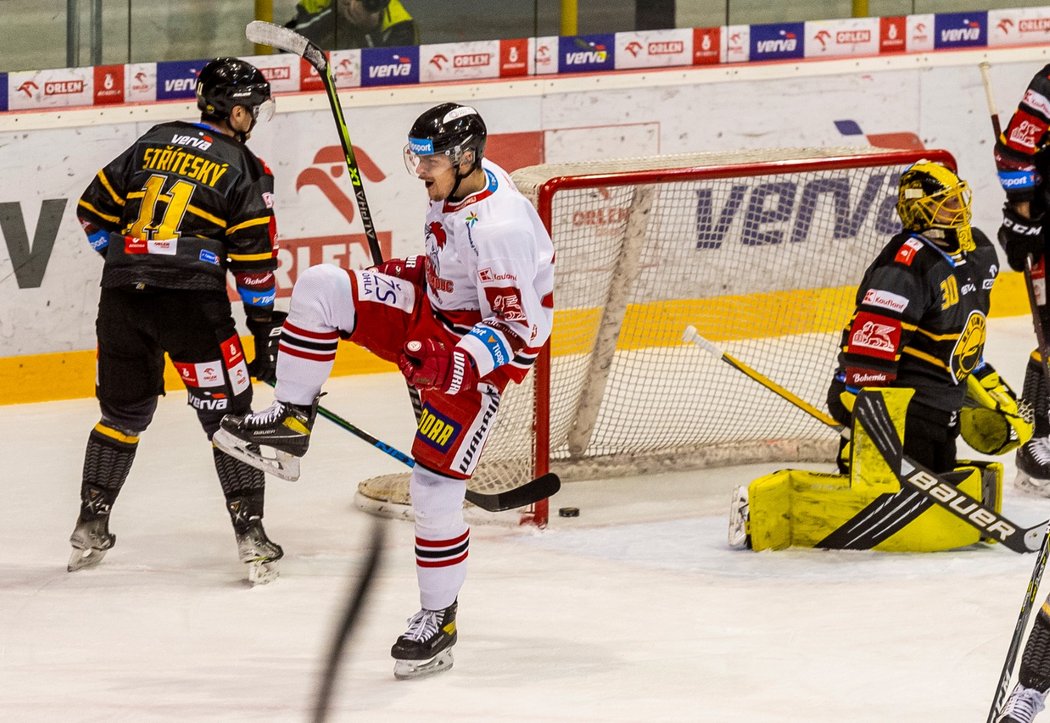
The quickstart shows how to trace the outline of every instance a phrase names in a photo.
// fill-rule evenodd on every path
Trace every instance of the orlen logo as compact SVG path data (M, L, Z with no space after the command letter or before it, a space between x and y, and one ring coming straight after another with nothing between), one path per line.
M630 53L633 57L637 57L643 46L639 42L635 41L632 41L625 46L625 50Z
M831 34L826 30L821 29L813 38L820 44L822 50L827 50L827 41L831 39Z
M451 63L453 68L463 68L484 67L491 63L491 53L467 53L461 54L453 55ZM444 54L436 54L429 62L439 70L443 70L445 65L449 63L449 59Z
M410 77L412 70L412 59L406 56L394 55L395 63L371 66L368 70L370 80L371 79L393 78Z
M870 42L871 38L871 34L870 30L864 29L858 29L854 30L849 30L837 31L835 38L837 44L853 44Z
M39 86L35 82L31 81L24 81L16 90L23 93L28 97L32 97L35 91L39 90Z
M276 67L263 67L259 68L264 77L271 82L291 79L291 69L286 66L280 66Z
M997 23L996 27L1001 33L1005 35L1009 35L1012 29L1014 24L1012 20L1008 18L1003 18Z
M685 48L683 41L660 41L648 43L647 50L649 55L667 55L680 54L684 52Z
M1050 18L1031 18L1029 19L1020 19L1018 25L1018 29L1020 33L1027 33L1031 32L1038 33L1043 33L1050 32Z
M83 92L85 85L83 80L75 79L77 80L55 81L49 81L44 83L44 95L48 96L70 94L78 94Z

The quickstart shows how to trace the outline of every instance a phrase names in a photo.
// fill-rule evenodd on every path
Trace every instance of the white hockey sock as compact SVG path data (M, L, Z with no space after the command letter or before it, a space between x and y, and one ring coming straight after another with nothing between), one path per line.
M462 508L466 485L465 481L437 475L417 466L413 470L410 483L410 492L415 519L415 554L421 606L430 610L439 610L449 606L456 599L465 580L467 569L466 561L469 545L469 529L464 521Z
M279 346L275 398L295 405L310 405L332 372L341 331L354 329L356 316L349 278L346 271L330 264L322 264L308 269L301 274L294 287L288 316L285 322Z

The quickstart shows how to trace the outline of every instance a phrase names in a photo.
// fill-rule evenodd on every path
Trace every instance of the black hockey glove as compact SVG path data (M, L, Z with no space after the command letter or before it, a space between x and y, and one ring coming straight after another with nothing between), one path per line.
M260 381L272 384L276 382L276 367L279 341L283 324L288 314L281 311L272 311L270 320L265 321L248 318L247 325L254 338L255 348L255 357L248 365L250 375Z
M998 231L998 240L1006 253L1009 266L1016 271L1024 271L1026 258L1030 254L1038 259L1045 251L1043 235L1042 218L1030 219L1024 218L1008 203L1003 206L1003 222Z

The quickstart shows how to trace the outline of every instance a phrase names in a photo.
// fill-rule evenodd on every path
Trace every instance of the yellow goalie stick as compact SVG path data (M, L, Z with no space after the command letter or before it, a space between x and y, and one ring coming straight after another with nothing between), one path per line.
M978 501L924 466L904 454L901 441L894 429L884 402L881 398L859 395L854 408L854 416L870 434L873 442L895 473L900 484L914 490L981 532L982 537L999 540L1005 547L1019 553L1040 551L1047 522L1042 522L1030 528L1023 528L984 506ZM690 342L736 369L808 414L837 431L842 436L848 439L851 431L831 417L743 362L725 353L715 344L701 336L693 326L687 326L682 340Z

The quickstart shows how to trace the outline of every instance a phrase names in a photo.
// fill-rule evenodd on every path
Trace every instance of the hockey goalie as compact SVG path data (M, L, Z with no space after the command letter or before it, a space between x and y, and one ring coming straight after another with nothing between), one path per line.
M760 550L793 546L900 551L939 551L971 545L982 539L982 532L917 491L900 486L900 459L887 459L852 413L859 392L882 397L905 456L922 464L992 511L1000 512L1003 466L997 462L956 460L956 440L959 435L976 451L994 456L1016 449L1033 435L1031 413L984 357L989 296L1000 265L994 248L982 232L971 227L971 192L949 167L921 160L901 174L897 207L902 226L866 270L856 295L856 309L843 332L838 366L828 393L828 411L850 433L842 437L837 474L788 469L764 476L735 491L730 512L729 545Z

